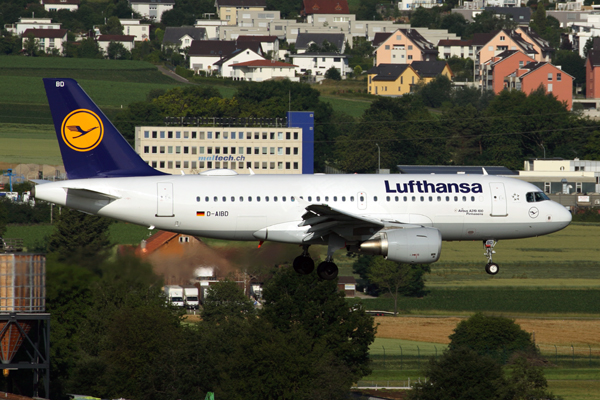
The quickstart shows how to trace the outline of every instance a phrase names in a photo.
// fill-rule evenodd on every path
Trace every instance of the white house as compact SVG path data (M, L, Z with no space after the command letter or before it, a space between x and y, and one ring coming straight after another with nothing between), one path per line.
M190 69L194 70L197 74L200 71L211 73L215 72L213 64L228 56L237 49L235 41L203 40L193 40L188 52L190 65Z
M197 28L202 28L206 29L206 40L218 40L220 37L220 28L228 25L228 21L215 20L197 19L194 26Z
M5 25L5 29L10 32L20 36L28 29L61 29L61 23L53 23L50 18L19 18L18 23Z
M123 35L131 35L135 37L134 41L145 41L150 40L150 24L142 24L140 19L120 19L120 22L123 28Z
M166 27L162 43L163 48L167 47L171 47L179 49L189 49L189 48L194 40L206 40L206 30L203 28L199 28L192 26L184 26L182 27Z
M27 29L23 34L23 49L24 49L27 41L31 37L37 44L39 50L49 53L56 49L62 54L63 52L63 45L67 40L67 29Z
M284 62L262 59L238 63L229 65L233 71L233 77L241 80L245 80L259 82L266 80L277 78L284 78L296 81L295 74L295 65L289 64Z
M128 0L129 3L133 11L145 17L159 21L160 21L164 12L172 10L175 3L175 0Z
M237 39L238 45L249 43L255 43L259 44L262 50L262 54L268 54L270 51L273 57L277 58L279 53L279 39L275 36L266 36L240 35Z
M325 75L326 71L332 67L336 68L344 79L351 70L348 64L348 59L347 55L332 53L305 53L301 54L290 55L292 63L296 65L296 72L299 74L304 74L310 71L312 75Z
M244 49L238 49L228 56L220 60L213 64L213 68L218 69L223 77L229 77L240 78L235 75L233 65L240 63L244 63L249 61L262 60L266 59L260 55L256 52L248 48Z
M107 54L108 48L111 42L121 43L125 49L131 52L134 47L135 36L131 35L101 35L97 37L97 41L99 48L104 52L102 53Z
M65 10L73 12L77 10L81 0L42 0L41 3L44 7L45 10L50 12L53 11Z
M413 10L420 7L427 8L432 8L436 6L441 6L443 2L442 0L402 0L398 2L398 9L401 11Z

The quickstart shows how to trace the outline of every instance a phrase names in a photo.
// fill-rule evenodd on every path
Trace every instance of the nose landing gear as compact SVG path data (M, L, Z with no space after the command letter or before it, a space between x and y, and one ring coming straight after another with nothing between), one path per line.
M499 272L499 268L498 264L494 263L492 260L492 255L497 253L493 250L498 241L492 239L491 240L487 240L483 242L484 249L485 251L484 255L488 258L488 262L485 267L485 272L491 275L495 275Z

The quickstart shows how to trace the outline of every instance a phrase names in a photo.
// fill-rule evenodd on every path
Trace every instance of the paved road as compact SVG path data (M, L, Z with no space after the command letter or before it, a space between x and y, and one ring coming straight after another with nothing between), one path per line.
M174 72L162 65L158 65L158 70L165 75L179 82L189 84L190 82L186 79L180 76Z

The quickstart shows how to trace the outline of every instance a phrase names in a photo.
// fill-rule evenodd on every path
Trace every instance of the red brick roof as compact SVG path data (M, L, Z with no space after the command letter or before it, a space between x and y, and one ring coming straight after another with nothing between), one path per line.
M179 235L176 233L164 231L160 231L150 237L146 240L146 244L144 249L140 249L140 255L147 255L151 254L159 248L177 236Z
M23 36L24 38L30 36L28 35L33 35L33 37L38 38L64 38L67 33L67 29L28 29L24 31Z
M80 0L43 0L42 3L43 4L71 4L78 5L80 4Z
M304 0L304 9L303 11L305 15L318 14L349 14L349 9L348 5L347 0Z
M295 65L283 62L267 60L252 60L254 61L242 62L244 63L231 64L230 66L236 67L236 66L259 67L269 67L267 68L283 67L292 68L297 66Z

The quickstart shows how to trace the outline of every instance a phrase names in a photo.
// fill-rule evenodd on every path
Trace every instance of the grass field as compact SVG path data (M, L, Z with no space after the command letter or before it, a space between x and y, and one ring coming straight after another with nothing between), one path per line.
M0 124L0 161L4 163L18 164L25 163L57 165L63 164L53 125L23 124Z

